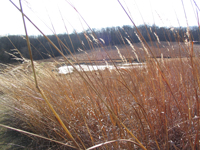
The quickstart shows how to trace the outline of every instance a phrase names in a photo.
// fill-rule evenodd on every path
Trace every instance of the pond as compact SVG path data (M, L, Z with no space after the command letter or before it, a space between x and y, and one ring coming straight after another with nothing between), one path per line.
M68 65L62 66L58 68L60 74L65 74L72 73L74 71L74 67L78 70L79 71L87 71L102 70L108 69L111 70L116 69L114 65L91 65L82 64L78 65L74 65L74 66L75 67ZM124 68L122 69L129 68L137 68L144 67L145 65L145 63L129 63L125 64L118 64L116 65L118 69L119 68Z

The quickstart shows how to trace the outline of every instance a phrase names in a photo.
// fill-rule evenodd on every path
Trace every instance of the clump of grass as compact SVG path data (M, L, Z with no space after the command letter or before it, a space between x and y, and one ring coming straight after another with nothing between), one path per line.
M5 72L1 75L2 97L1 104L8 109L12 119L8 125L11 127L0 125L2 126L25 134L32 138L29 146L38 149L103 149L199 149L199 88L200 86L199 73L200 68L198 55L195 55L192 40L188 46L183 46L177 41L179 48L189 55L184 58L180 57L173 59L156 58L154 49L145 41L139 31L137 34L141 41L146 60L144 67L117 68L116 64L111 60L116 68L113 70L78 71L74 67L75 71L66 75L55 74L45 66L35 65L34 69L36 69L35 77L30 75L31 73L24 70L14 69L14 71ZM118 53L124 62L124 58L118 49ZM109 54L105 51L108 58L110 58ZM73 67L74 65L66 59ZM100 48L105 49L101 44ZM90 61L89 53L87 56Z

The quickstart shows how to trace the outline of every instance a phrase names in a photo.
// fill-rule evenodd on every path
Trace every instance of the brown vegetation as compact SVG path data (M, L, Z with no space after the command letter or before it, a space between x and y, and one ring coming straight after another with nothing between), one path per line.
M126 69L85 72L82 72L82 78L77 72L63 76L58 76L54 74L46 67L39 71L37 77L41 88L52 105L76 140L82 148L112 140L126 139L135 141L121 124L122 122L147 149L164 149L168 147L171 149L176 148L180 149L187 148L185 149L193 148L198 146L199 117L199 93L198 89L199 85L199 61L197 56L193 58L168 60L159 61L160 69L154 59L146 61L146 67L141 69L133 68ZM16 80L15 75L8 74L2 80L4 87L3 91L9 95L10 101L4 101L4 105L8 105L14 113L14 121L22 124L14 124L15 127L59 141L70 144L70 141L62 128L57 121L55 117L35 87L33 78L21 70L19 73L24 77ZM133 143L126 141L121 142L120 141L107 145L109 148L114 147L115 149L137 147ZM121 122L116 121L105 105L102 100L105 102L115 115Z
M166 42L146 43L144 39L140 44L134 45L136 51L125 45L117 50L105 50L109 47L104 47L99 43L100 49L93 50L89 53L81 54L81 59L78 55L72 55L74 63L79 63L79 60L110 60L116 68L112 70L83 71L79 71L74 68L74 72L64 75L59 75L52 72L52 68L44 63L34 62L33 72L26 69L31 67L30 62L26 63L8 71L4 71L0 76L1 80L0 84L2 93L0 104L9 111L2 114L11 118L7 125L0 124L0 126L8 129L15 130L26 135L33 139L25 146L35 149L168 149L199 149L199 133L200 129L199 122L200 117L199 112L200 109L199 96L200 81L199 76L200 72L199 47L194 45L189 36L185 37L190 42L180 43L170 43ZM145 66L141 68L131 66L127 68L118 69L112 59L119 59L132 58L145 60ZM74 66L72 62L63 55L66 62ZM172 57L176 59L164 59L164 58ZM60 63L54 58L55 64Z

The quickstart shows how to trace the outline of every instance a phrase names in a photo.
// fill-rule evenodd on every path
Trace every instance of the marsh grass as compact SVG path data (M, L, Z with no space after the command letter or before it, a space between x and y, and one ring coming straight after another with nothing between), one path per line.
M127 44L123 50L119 48L118 54L116 50L111 52L107 51L105 47L99 44L99 48L103 51L102 57L110 60L116 68L113 70L79 71L74 68L74 72L64 75L52 72L52 68L46 65L33 62L35 71L31 72L31 62L27 61L16 68L12 67L5 71L0 75L1 79L1 107L7 110L3 112L4 118L0 126L7 129L7 136L16 135L19 140L18 145L32 149L137 149L199 149L199 90L200 84L199 75L200 65L199 59L198 46L194 46L193 42L180 43L178 39L176 45L179 52L170 49L170 53L164 54L166 56L175 57L172 59L164 59L162 51L167 51L166 49L158 47L154 49L152 43L147 43L143 38L139 31L136 32L141 40L142 55L136 50L138 57L142 56L145 60L145 67L139 68L133 67L122 69L118 68L112 59L121 57L122 61L128 57ZM89 60L100 59L85 52L84 58ZM62 53L66 62L74 66L73 62L69 61ZM78 56L73 55L74 61L79 64ZM25 138L21 134L27 135L26 142L18 137ZM158 40L156 45L162 44ZM54 64L60 64L56 60ZM91 53L95 53L94 48ZM93 43L89 41L92 47ZM168 48L173 47L170 44ZM181 41L186 41L182 38ZM191 40L189 36L187 39ZM22 144L27 143L27 145Z

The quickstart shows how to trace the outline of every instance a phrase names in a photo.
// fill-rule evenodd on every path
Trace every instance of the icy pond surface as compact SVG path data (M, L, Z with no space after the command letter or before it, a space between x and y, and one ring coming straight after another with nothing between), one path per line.
M78 65L74 65L78 71L84 71L82 70L86 71L101 70L105 70L106 68L110 70L115 69L115 66L113 65L89 65L81 64L80 66ZM116 64L117 68L121 68L125 69L126 68L132 68L132 67L136 68L140 67L144 67L145 63L130 63L126 64L123 64L117 65ZM65 65L67 66L62 66L58 68L60 74L65 74L72 73L74 70L73 66L69 66Z

